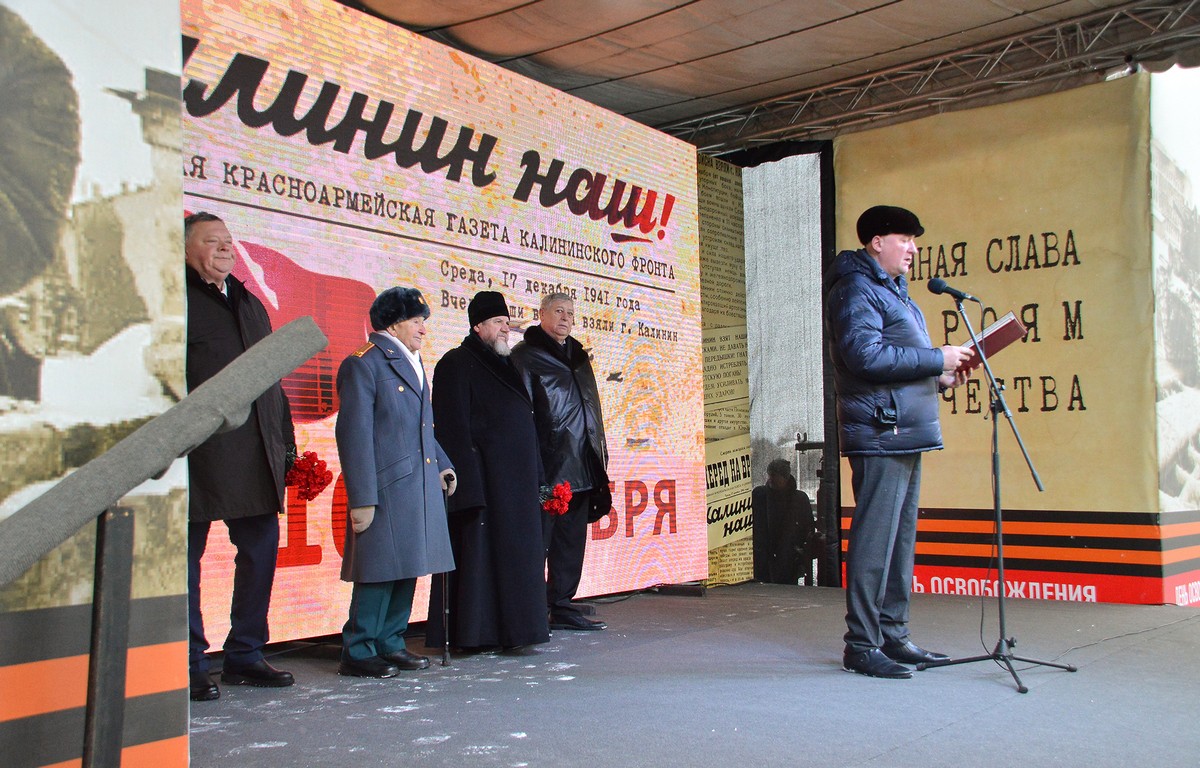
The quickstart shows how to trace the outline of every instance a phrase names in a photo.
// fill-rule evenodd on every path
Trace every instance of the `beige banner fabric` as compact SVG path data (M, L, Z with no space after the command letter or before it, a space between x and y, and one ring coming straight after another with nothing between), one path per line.
M750 436L748 432L731 438L706 442L706 478L709 552L741 539L752 538L754 518L751 503L752 490Z
M950 296L934 296L925 289L935 276L985 301L984 319L970 302L966 305L975 331L1011 310L1030 328L1025 342L1010 347L991 360L995 375L1005 381L1005 398L1047 490L1039 494L1005 420L1000 421L1004 505L1023 509L1145 512L1156 508L1157 466L1155 459L1153 309L1149 211L1147 78L1139 76L1040 98L942 116L845 137L835 145L839 249L857 247L853 224L861 211L874 204L895 204L916 211L925 228L908 290L926 315L934 345L964 343L969 337ZM946 395L941 414L946 450L926 457L922 507L991 508L989 395L980 371L969 384ZM842 501L851 504L848 483Z
M746 293L742 169L722 160L699 155L697 159L698 210L700 239L701 319L704 350L704 396L709 584L733 584L753 578L752 524L749 469L750 437L746 310Z

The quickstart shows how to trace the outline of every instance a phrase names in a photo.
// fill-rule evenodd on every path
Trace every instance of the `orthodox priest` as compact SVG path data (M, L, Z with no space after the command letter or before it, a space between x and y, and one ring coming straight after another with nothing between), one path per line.
M514 649L549 641L549 630L545 599L543 517L539 496L542 472L530 388L509 358L509 309L502 293L482 290L468 304L469 332L460 346L447 352L434 369L433 402L436 436L458 472L457 492L448 500L449 527L456 569L447 579L450 645L468 652L495 649ZM443 579L433 578L426 645L437 648L446 642L439 617L444 609Z

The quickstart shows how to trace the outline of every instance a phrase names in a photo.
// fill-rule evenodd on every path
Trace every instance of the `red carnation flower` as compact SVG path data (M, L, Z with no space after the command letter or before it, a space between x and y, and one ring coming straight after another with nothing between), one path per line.
M552 490L547 486L542 486L540 490L542 509L551 515L562 515L567 512L573 495L569 483L565 481L555 486Z
M287 473L285 479L286 486L296 486L299 498L305 501L310 501L316 498L333 481L333 473L327 469L326 461L320 459L314 451L306 451L297 458L292 468Z

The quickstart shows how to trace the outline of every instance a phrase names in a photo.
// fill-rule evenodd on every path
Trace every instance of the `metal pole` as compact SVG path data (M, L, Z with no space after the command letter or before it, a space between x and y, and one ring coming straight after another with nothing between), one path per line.
M441 662L442 666L449 666L450 660L449 620L450 610L450 598L448 586L448 572L444 571L441 575L442 585L442 611L443 633L444 643L442 660ZM443 486L443 499L445 512L448 516L448 496L446 488Z
M100 768L120 765L122 747L126 689L126 665L128 649L134 528L132 510L113 506L97 518L91 638L82 763L83 768Z

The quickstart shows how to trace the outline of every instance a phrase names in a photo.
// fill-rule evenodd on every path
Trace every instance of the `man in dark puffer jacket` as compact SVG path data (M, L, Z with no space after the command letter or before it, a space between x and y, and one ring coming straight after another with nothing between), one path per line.
M967 375L956 370L970 352L961 346L933 347L921 311L908 297L906 276L917 250L914 239L925 232L915 214L902 208L876 205L863 213L856 224L862 250L840 252L825 277L826 323L835 385L842 454L849 458L856 505L851 524L846 559L847 627L843 665L846 670L874 677L909 678L912 671L898 663L915 664L948 657L921 649L909 640L908 619L913 571L922 452L942 449L938 410L938 391L964 383Z

